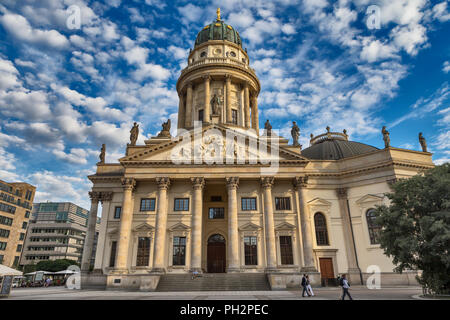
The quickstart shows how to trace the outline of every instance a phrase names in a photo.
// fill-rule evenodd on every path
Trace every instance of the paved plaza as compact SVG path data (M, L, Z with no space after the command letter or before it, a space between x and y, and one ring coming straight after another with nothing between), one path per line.
M84 290L72 290L62 287L52 287L48 288L41 287L37 288L16 288L11 291L10 300L306 300L336 300L340 298L341 294L341 288L314 288L315 296L302 298L300 290L276 291L219 291L197 292L134 292L116 291ZM420 287L388 287L377 290L370 290L365 287L359 286L355 286L350 289L351 294L355 300L405 300L418 299L422 291Z

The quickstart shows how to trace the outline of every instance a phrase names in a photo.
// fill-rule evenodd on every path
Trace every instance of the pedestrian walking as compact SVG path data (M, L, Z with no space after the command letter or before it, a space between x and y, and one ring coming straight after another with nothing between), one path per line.
M341 284L343 289L342 300L346 299L345 298L345 295L348 295L349 299L352 300L353 300L349 292L350 285L349 284L345 274L343 274L341 280Z
M303 274L302 280L301 284L303 288L302 295L303 298L305 293L306 292L309 298L310 295L307 288L307 281L306 274Z
M306 282L307 290L311 296L315 296L314 295L312 288L310 284L309 275L306 275Z

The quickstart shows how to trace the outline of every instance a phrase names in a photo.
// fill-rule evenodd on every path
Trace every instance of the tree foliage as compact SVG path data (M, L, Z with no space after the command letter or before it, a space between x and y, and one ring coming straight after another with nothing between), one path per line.
M438 294L450 293L450 258L449 254L450 242L450 164L446 163L411 178L400 180L392 186L394 192L386 194L390 201L389 207L384 205L377 208L377 223L381 226L380 243L386 254L392 258L398 272L406 270L421 270L422 274L416 279L425 287Z
M74 265L79 265L76 261L68 259L58 259L56 260L51 260L39 261L36 265L36 270L48 271L52 272L56 272L64 270L66 270L69 266Z

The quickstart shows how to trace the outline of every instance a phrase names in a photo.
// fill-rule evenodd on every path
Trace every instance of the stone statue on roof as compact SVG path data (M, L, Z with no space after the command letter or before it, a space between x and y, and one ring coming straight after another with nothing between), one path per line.
M419 141L421 145L423 153L424 152L428 152L427 149L427 145L426 140L423 136L421 131L419 134Z
M300 134L300 130L298 126L294 120L293 122L293 126L291 130L291 135L293 139L293 146L298 146L300 145L298 141Z
M385 148L389 148L390 146L390 140L389 133L386 129L386 126L383 126L382 130L383 138L385 144Z
M131 130L130 131L130 144L131 146L135 146L139 135L139 126L135 121L134 124Z

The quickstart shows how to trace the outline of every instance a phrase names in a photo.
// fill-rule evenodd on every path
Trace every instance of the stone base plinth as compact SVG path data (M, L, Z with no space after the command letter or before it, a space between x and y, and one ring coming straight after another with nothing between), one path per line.
M106 282L107 276L102 273L101 270L95 270L92 272L81 272L81 289L97 289L104 290L106 287Z

